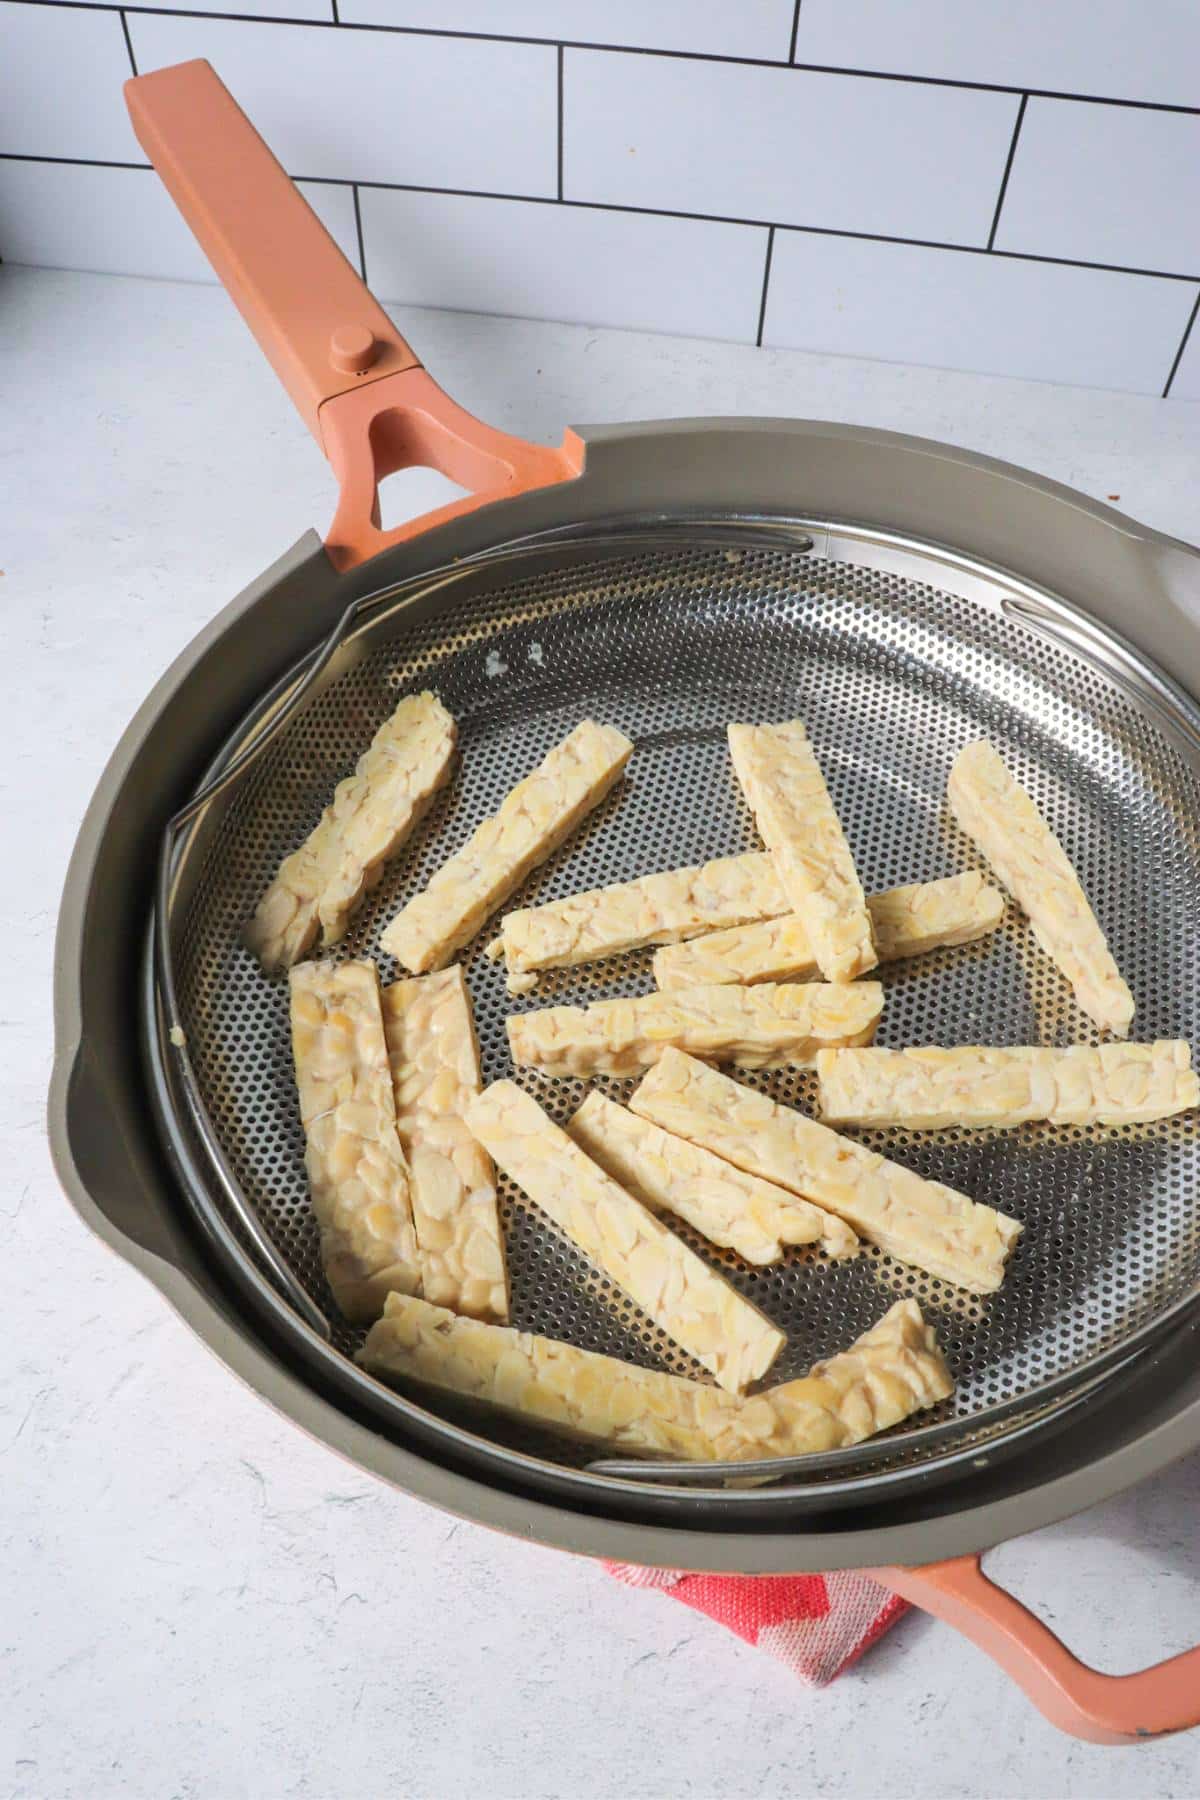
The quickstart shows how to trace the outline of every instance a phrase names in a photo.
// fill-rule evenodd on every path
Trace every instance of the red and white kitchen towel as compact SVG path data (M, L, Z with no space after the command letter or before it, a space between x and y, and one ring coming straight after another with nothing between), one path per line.
M609 1562L609 1573L630 1586L665 1590L671 1597L709 1616L780 1661L809 1685L826 1686L858 1659L908 1608L908 1603L858 1572L784 1576L737 1576L693 1574Z

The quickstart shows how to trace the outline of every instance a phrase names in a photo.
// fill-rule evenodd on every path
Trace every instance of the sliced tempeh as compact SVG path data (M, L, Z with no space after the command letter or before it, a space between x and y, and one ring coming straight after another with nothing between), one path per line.
M484 1091L468 1110L468 1125L501 1167L551 1218L661 1329L714 1375L721 1387L740 1393L767 1370L785 1341L783 1334L652 1214L587 1157L529 1096L511 1082L499 1081Z
M775 726L728 725L729 750L742 790L767 845L775 855L781 880L795 913L804 921L819 969L829 981L851 981L877 964L870 914L845 836L802 722L794 720Z
M506 916L495 950L518 983L531 973L601 960L631 950L659 944L653 965L660 988L789 979L819 972L808 933L801 920L791 912L771 853L753 852L659 873L514 912ZM1003 917L1003 898L976 870L938 880L896 887L868 899L880 960L896 960L944 946L969 942L995 928Z
M833 1122L934 1130L956 1125L1006 1127L1039 1120L1074 1125L1137 1123L1157 1120L1200 1104L1200 1084L1192 1070L1189 1044L1181 1040L1145 1044L1111 1043L1098 1046L992 1048L984 1047L830 1050L817 1056L822 1114Z
M397 1134L391 1075L385 1043L377 973L372 962L352 961L335 966L325 963L300 964L290 972L292 1042L301 1116L306 1135L306 1164L326 1275L338 1307L354 1323L366 1323L378 1316L389 1290L420 1291L419 1255L411 1207L409 1174Z
M643 1080L630 1101L631 1109L750 1172L799 1194L847 1220L863 1236L903 1261L976 1292L989 1292L1001 1286L1006 1261L1022 1229L1018 1222L942 1184L927 1180L796 1111L780 1106L677 1050L668 1050Z
M819 977L807 930L797 914L788 914L727 929L657 950L652 960L653 978L660 991L724 985L745 986Z
M413 1383L481 1401L510 1416L537 1422L621 1449L696 1461L735 1460L820 1453L853 1445L948 1397L954 1386L931 1327L926 1325L915 1300L900 1301L847 1350L813 1367L809 1374L742 1401L702 1382L635 1366L549 1338L456 1316L420 1300L393 1293L357 1358L380 1379Z
M868 899L879 960L889 962L941 948L974 942L997 928L1003 920L1005 906L1004 895L974 870L949 877L892 888Z
M880 1321L845 1350L814 1366L806 1376L776 1386L741 1403L734 1428L713 1433L714 1448L722 1460L821 1453L854 1445L949 1397L955 1384L938 1346L935 1330L926 1324L915 1299L896 1302Z
M382 1319L373 1326L357 1359L381 1379L409 1381L487 1403L507 1415L536 1422L637 1453L649 1452L702 1461L714 1459L709 1434L733 1426L740 1402L720 1389L696 1380L636 1366L550 1338L466 1318L416 1300L392 1296Z
M497 814L481 822L465 845L434 874L426 889L411 899L383 932L380 946L408 969L419 973L443 966L458 948L467 943L537 864L549 856L614 786L634 749L631 741L615 728L585 720L506 796Z
M455 722L434 694L428 692L404 698L375 736L352 774L337 785L332 801L305 843L284 861L246 928L245 940L268 970L286 969L307 953L320 930L325 947L339 941L361 896L375 884L384 863L398 852L451 772L456 739Z
M773 1263L783 1258L785 1245L817 1244L834 1258L853 1256L860 1246L856 1235L844 1221L770 1183L750 1175L709 1152L628 1111L595 1090L585 1100L568 1125L568 1133L585 1152L632 1195L654 1211L669 1211L684 1219L715 1244L733 1250L758 1266Z
M670 1044L703 1058L754 1068L812 1064L819 1048L868 1042L873 1038L883 1004L883 989L877 982L763 985L751 988L717 986L598 1001L587 1007L561 1006L509 1017L507 1026L513 1062L563 1076L604 1072L627 1076L653 1064Z
M651 944L669 944L699 934L786 912L788 904L770 853L754 852L658 873L509 913L502 923L501 944L509 975L518 978L549 969L593 962Z
M465 1123L466 1108L480 1090L478 1051L470 1000L460 966L394 983L382 992L383 1023L391 1069L398 1133L410 1168L412 1209L420 1255L423 1295L433 1303L486 1320L503 1321L508 1317L507 1275L493 1169L489 1158Z
M654 977L660 990L714 984L746 984L807 978L818 972L807 929L796 913L782 917L746 924L659 949L653 959ZM879 960L885 963L978 939L998 927L1004 912L1004 897L975 871L938 880L893 888L868 899Z
M1018 784L989 740L979 740L964 747L955 759L948 782L948 799L960 826L970 835L1029 918L1039 944L1070 981L1079 1004L1099 1026L1123 1038L1129 1031L1135 1005L1068 857L1028 793Z

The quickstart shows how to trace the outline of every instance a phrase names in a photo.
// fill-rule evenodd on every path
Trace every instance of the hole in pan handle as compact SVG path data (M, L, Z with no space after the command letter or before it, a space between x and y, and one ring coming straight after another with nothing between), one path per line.
M1098 1743L1119 1744L1141 1742L1200 1724L1200 1646L1146 1669L1125 1675L1105 1674L1080 1661L1054 1633L1012 1595L984 1574L979 1556L966 1556L919 1568L890 1567L867 1571L895 1592L959 1630L1010 1675L1050 1722L1075 1736Z
M557 450L535 445L490 428L456 405L434 382L207 62L199 59L133 78L124 87L135 135L334 469L340 498L325 547L336 568L351 568L390 546L484 504L573 477L582 469L583 444L570 432ZM430 466L470 491L466 497L389 531L379 527L378 482L411 466Z

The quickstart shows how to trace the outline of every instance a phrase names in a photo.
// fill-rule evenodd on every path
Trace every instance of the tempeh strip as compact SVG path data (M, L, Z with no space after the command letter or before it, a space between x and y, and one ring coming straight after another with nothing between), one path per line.
M695 935L783 913L789 907L770 853L757 852L715 859L700 865L665 871L508 913L502 924L501 942L508 973L516 977L548 969L588 963L652 944L670 944Z
M479 824L466 844L435 873L425 890L412 898L384 930L380 945L406 968L420 973L443 966L458 948L468 942L537 864L550 855L614 786L634 749L631 741L615 728L585 720L506 796L497 813Z
M749 1172L799 1194L848 1221L856 1231L902 1261L976 1292L991 1292L1002 1284L1005 1264L1022 1229L1018 1222L942 1184L927 1180L796 1111L780 1106L677 1050L668 1050L642 1081L629 1103L634 1111L679 1136L685 1137Z
M357 1358L368 1370L387 1382L413 1383L488 1404L508 1416L556 1428L578 1438L633 1452L703 1462L821 1453L855 1444L948 1397L954 1385L931 1327L926 1325L915 1300L900 1301L847 1350L813 1367L809 1374L742 1401L702 1382L636 1366L545 1337L456 1316L420 1300L393 1293Z
M949 1397L955 1384L938 1346L934 1329L926 1324L915 1299L896 1302L880 1321L845 1350L814 1366L806 1376L776 1386L741 1402L734 1429L710 1434L720 1460L821 1453L854 1445Z
M739 1393L766 1371L786 1341L783 1334L652 1214L589 1159L528 1095L511 1082L501 1081L490 1086L468 1109L468 1124L498 1164L574 1243L647 1313L654 1323L713 1374L721 1387Z
M948 800L958 822L973 840L1029 918L1039 945L1065 974L1082 1009L1102 1028L1126 1037L1134 1014L1134 1003L1068 857L1028 793L1018 784L989 740L979 740L964 747L955 759L948 782Z
M1145 1123L1200 1105L1200 1084L1192 1070L1189 1044L1181 1040L1145 1044L1109 1043L1098 1046L991 1048L982 1047L830 1050L817 1056L822 1115L836 1123L903 1126L911 1129L936 1130L952 1126L1009 1127L1036 1120L1071 1125Z
M353 1323L367 1323L378 1316L389 1290L420 1291L419 1255L411 1207L409 1175L397 1134L391 1075L385 1043L377 975L373 963L350 961L337 966L325 963L300 964L290 975L292 1041L301 1118L306 1134L306 1165L326 1276L339 1308Z
M567 1127L573 1140L618 1183L650 1209L677 1214L715 1244L733 1250L757 1266L780 1261L786 1245L816 1244L835 1259L855 1255L860 1247L856 1235L844 1221L770 1183L750 1175L697 1146L628 1111L599 1092L590 1093Z
M288 968L308 952L320 929L323 946L339 942L362 895L376 883L384 863L398 852L451 772L456 739L455 722L434 694L428 692L404 698L376 734L352 775L337 784L332 801L305 843L284 861L245 930L245 941L269 971Z
M506 1021L513 1062L561 1075L632 1074L654 1063L669 1044L704 1058L754 1068L810 1064L821 1047L869 1042L874 1036L883 1003L883 989L877 982L764 985L751 988L724 985L600 1001L586 1007L560 1006L512 1016Z
M877 964L870 914L847 841L802 722L794 720L775 726L728 725L729 750L741 787L768 848L775 854L780 877L794 912L804 921L819 969L829 981L851 981Z
M503 1321L509 1316L504 1247L492 1163L465 1123L466 1108L480 1091L478 1051L470 1000L460 966L447 970L394 983L382 992L383 1023L391 1070L398 1132L411 1175L411 1202L420 1256L423 1296L433 1303L486 1320Z
M807 930L797 914L746 924L659 949L653 959L654 978L660 989L721 984L749 984L810 978L818 972ZM879 961L887 962L977 940L1000 925L1004 910L1004 897L975 871L938 880L894 888L868 898Z
M418 1300L390 1296L383 1318L373 1326L357 1359L382 1380L411 1382L486 1403L510 1417L557 1428L581 1439L602 1442L636 1453L651 1453L698 1461L713 1460L709 1434L731 1430L737 1418L738 1400L716 1387L674 1374L647 1369L546 1337L461 1317Z

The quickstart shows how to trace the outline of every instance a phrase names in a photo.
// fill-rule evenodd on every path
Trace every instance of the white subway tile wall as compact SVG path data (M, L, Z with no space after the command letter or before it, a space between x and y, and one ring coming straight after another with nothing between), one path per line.
M763 343L860 355L865 343L881 359L1160 394L1190 314L1194 296L1184 283L1098 269L885 242L780 231L776 233Z
M570 199L941 241L986 244L1018 109L1018 97L949 87L717 62L572 49L564 57L564 195Z
M996 244L1017 252L1168 271L1200 270L1200 115L1030 99L1013 162ZM1200 99L1200 57L1194 69Z
M416 29L504 35L537 39L675 51L710 56L785 61L789 59L795 0L338 0L340 21Z
M130 129L121 87L131 71L119 14L109 11L85 11L46 5L24 5L15 0L0 0L0 150L8 157L94 159L104 161L144 160ZM7 246L0 242L0 256L8 256Z
M885 70L892 74L1034 91L1195 107L1200 66L1200 9L1193 0L832 0L804 0L799 12L794 59L801 64Z
M550 197L556 192L557 133L556 50L545 45L263 22L127 13L134 58L142 72L201 56L211 62L291 174L445 188L467 188Z
M944 0L450 0L155 0L147 6L0 0L0 255L4 260L203 281L212 277L128 127L121 88L128 76L197 56L209 59L302 188L331 233L386 303L497 311L1200 398L1200 4L1186 0L1008 0L1004 8Z
M713 338L741 339L752 332L760 302L767 232L763 227L504 200L367 188L360 194L368 280L394 303L553 319Z

